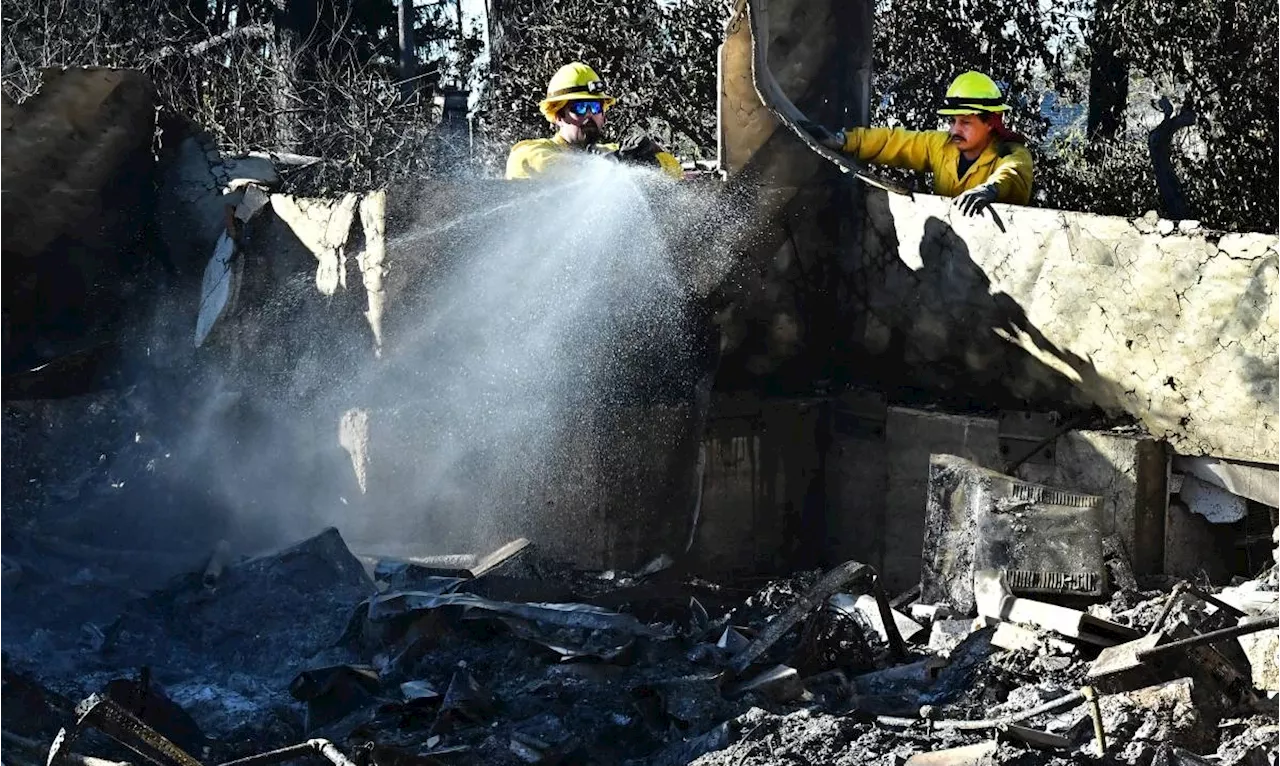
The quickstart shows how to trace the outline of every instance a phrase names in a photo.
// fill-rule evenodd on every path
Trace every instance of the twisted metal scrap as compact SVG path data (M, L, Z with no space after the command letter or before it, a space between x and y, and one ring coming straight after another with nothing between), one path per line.
M83 761L72 756L71 746L84 730L92 728L100 731L156 766L204 766L200 762L105 694L94 694L80 702L76 707L77 720L73 728L60 730L49 750L46 766L57 766ZM323 739L312 739L299 744L227 762L220 766L268 766L312 754L319 755L335 766L357 766L332 743Z

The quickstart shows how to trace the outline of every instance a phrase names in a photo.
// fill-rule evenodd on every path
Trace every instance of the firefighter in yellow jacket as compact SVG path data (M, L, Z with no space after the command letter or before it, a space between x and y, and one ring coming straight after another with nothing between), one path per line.
M556 134L552 138L524 140L514 145L507 160L506 179L532 178L564 169L565 165L562 161L576 151L599 155L627 163L653 166L678 179L684 177L679 161L650 138L643 135L631 136L620 144L602 142L607 111L617 100L605 92L605 86L596 72L583 62L572 62L559 69L550 80L545 97L539 104L539 109L549 122L556 126Z
M801 126L829 148L853 155L866 162L932 172L934 193L956 198L956 203L965 215L976 215L994 201L1025 205L1030 199L1032 180L1032 159L1024 137L1004 126L1002 113L1009 109L996 83L985 74L969 71L957 76L948 89L939 114L951 117L949 130L915 131L897 128L852 128L834 133L810 122Z

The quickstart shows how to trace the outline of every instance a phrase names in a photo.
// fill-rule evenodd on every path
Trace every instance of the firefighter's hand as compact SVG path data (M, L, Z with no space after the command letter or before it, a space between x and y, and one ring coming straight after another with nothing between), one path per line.
M842 151L845 143L843 132L834 133L823 126L809 120L800 120L797 125L822 145L834 151Z
M955 200L956 205L965 216L975 216L979 215L997 200L998 192L995 186L990 184L984 184L961 194Z
M639 133L633 133L623 140L614 154L619 161L632 164L655 166L661 166L656 155L665 150L647 134Z

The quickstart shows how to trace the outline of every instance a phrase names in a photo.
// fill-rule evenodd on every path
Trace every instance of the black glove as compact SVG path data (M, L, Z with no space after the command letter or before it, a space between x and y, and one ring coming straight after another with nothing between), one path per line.
M618 149L613 153L619 161L632 164L660 167L657 155L665 150L648 135L641 133L633 133L621 142Z
M979 215L997 199L998 191L994 185L984 184L963 193L955 199L955 203L964 215L969 216Z
M834 150L839 150L843 149L844 143L843 136L832 132L823 126L806 119L796 122L797 126L807 133L817 141L825 146Z

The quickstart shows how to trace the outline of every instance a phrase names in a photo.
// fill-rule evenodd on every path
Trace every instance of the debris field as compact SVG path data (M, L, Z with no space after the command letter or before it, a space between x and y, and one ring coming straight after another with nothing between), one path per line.
M1277 763L1276 567L1228 588L1210 589L1167 578L1134 579L1121 552L1109 553L1109 597L1071 605L1012 595L1002 575L982 569L972 577L976 615L921 600L919 588L899 595L881 592L874 569L855 562L785 578L709 583L661 556L638 571L580 571L539 557L537 547L519 539L486 555L402 559L352 553L336 528L281 550L245 559L218 545L204 562L148 593L127 590L117 561L87 565L30 543L22 557L6 557L5 597L36 621L65 627L74 592L100 609L120 598L119 613L72 627L35 629L23 641L5 640L3 693L4 763L259 764L310 757L345 764L715 764L1210 764L1258 766Z

